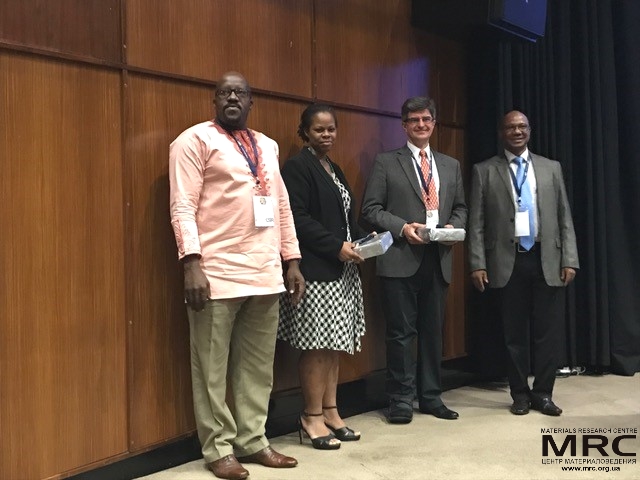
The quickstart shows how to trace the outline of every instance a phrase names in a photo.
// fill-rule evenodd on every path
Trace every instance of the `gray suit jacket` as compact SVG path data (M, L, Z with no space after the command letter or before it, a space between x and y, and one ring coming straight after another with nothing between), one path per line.
M515 208L508 162L504 154L489 159L475 165L473 169L468 237L468 246L470 270L486 270L489 282L488 286L494 288L503 288L510 278L513 270L515 259ZM538 237L540 242L542 266L546 283L551 286L563 286L560 276L562 267L579 268L575 233L560 163L530 152L537 185Z
M362 206L362 218L379 232L388 231L393 235L394 243L385 254L377 257L377 274L381 276L396 277L408 277L415 274L422 260L425 247L420 245L411 245L400 234L404 224L414 222L425 223L426 209L422 199L420 185L415 172L411 152L406 145L404 147L377 155L372 171L368 179ZM465 228L467 215L461 171L459 162L453 158L432 150L440 181L439 202L439 217L441 225L450 224L457 228ZM450 284L452 258L451 247L439 244L439 249L442 273L446 282Z

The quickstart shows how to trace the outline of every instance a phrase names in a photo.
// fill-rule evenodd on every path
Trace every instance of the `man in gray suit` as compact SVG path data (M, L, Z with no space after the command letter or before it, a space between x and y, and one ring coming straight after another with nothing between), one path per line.
M364 195L362 210L362 218L378 231L390 231L395 241L385 254L377 257L377 274L381 280L383 299L383 309L386 320L387 372L386 390L390 400L388 418L391 423L409 423L413 417L413 400L417 391L420 411L444 419L457 419L459 414L445 407L440 397L441 391L440 365L442 356L442 329L447 288L451 280L452 260L451 244L425 243L418 233L419 229L439 226L464 228L467 215L460 165L457 160L432 150L428 144L435 127L436 109L433 100L426 97L414 97L405 101L401 109L402 124L408 139L407 144L401 148L377 155ZM417 366L413 356L412 343L417 338Z
M558 362L557 355L564 317L564 287L572 281L579 266L574 229L560 163L532 153L526 148L530 137L530 126L527 117L521 112L513 111L504 116L499 133L505 150L501 154L477 164L473 168L468 240L470 269L473 284L482 293L487 285L494 295L502 322L507 350L508 374L513 403L509 411L516 415L525 415L532 408L547 415L558 416L563 412L551 399ZM533 353L533 371L535 378L532 389L528 383L531 353Z

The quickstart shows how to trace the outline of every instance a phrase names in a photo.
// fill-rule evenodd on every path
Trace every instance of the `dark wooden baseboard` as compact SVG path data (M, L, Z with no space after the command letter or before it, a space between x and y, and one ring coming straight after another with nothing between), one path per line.
M106 466L70 477L71 480L128 480L160 471L201 458L200 446L196 435L194 435L144 453L130 457ZM382 408L388 404L385 394L385 370L375 372L362 379L338 385L338 403L341 415L346 418L355 415ZM303 408L303 401L299 388L289 391L272 394L269 407L269 416L266 427L268 437L275 437L296 431L297 419ZM477 377L471 372L468 357L443 362L442 379L444 391L472 384Z

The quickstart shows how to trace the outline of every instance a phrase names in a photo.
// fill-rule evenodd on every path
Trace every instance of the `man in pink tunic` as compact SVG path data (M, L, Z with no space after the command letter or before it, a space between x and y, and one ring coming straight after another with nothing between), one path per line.
M246 121L252 105L251 90L245 78L237 72L227 72L218 83L215 96L216 119L195 125L181 133L170 146L170 199L171 219L184 272L185 295L190 325L191 365L195 417L203 455L208 468L220 479L245 479L250 474L240 463L257 463L270 467L294 467L298 461L274 451L265 436L265 426L273 376L273 361L279 309L279 294L287 289L296 303L304 293L304 281L298 266L300 255L287 193L279 173L278 144L263 134L246 128ZM232 385L227 404L227 377ZM287 265L284 279L282 263Z

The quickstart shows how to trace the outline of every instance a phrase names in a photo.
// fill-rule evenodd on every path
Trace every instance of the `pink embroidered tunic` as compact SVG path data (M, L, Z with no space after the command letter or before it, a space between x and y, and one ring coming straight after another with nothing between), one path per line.
M251 131L255 141L255 151L247 131L234 131L232 136L211 120L196 125L184 131L171 143L169 168L171 221L175 235L180 259L192 254L200 255L202 268L210 283L210 298L219 299L278 293L284 291L282 260L300 259L300 254L287 192L279 171L278 144L260 132ZM272 197L275 227L255 227L253 200L256 195ZM255 176L245 155L255 162L254 151L259 154Z

